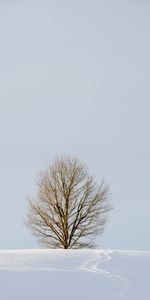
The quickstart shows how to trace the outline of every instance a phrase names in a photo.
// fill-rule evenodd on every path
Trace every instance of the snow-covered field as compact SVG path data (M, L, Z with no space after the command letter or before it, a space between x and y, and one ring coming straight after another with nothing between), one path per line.
M132 251L108 250L40 250L10 250L0 251L0 300L18 300L33 299L37 300L46 299L70 299L75 300L79 299L94 300L116 300L120 299L141 300L150 300L150 252Z

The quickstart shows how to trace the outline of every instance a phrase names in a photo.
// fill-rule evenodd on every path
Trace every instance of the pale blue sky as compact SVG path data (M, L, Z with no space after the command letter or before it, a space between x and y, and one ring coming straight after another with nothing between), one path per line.
M114 210L110 215L110 220L100 242L100 247L105 248L132 249L145 249L150 250L149 230L150 226L150 140L149 136L150 120L150 86L149 82L150 74L150 5L149 1L86 0L66 1L35 0L5 1L0 0L0 137L1 141L0 154L0 237L0 248L33 248L38 247L36 241L25 228L23 224L27 209L26 195L35 195L35 179L38 171L45 168L52 162L56 155L68 154L77 156L82 161L87 164L90 174L95 175L98 182L104 177L107 182L111 184L112 200L114 204Z

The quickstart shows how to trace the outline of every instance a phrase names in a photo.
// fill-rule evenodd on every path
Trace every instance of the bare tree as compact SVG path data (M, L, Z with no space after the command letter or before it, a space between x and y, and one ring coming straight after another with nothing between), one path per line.
M29 209L27 217L26 225L38 239L40 243L49 248L62 248L66 249L71 248L81 248L86 247L90 248L95 246L94 241L97 236L103 232L107 217L107 213L111 208L109 201L109 186L102 181L100 185L96 183L93 177L89 176L86 168L79 160L68 157L60 157L62 158L57 158L53 165L49 167L46 171L40 173L37 180L38 190L37 200L31 200L29 197Z

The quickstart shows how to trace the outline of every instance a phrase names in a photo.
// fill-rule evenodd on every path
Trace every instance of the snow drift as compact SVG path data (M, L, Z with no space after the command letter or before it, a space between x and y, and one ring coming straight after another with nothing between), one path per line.
M131 300L149 299L150 295L150 288L149 284L150 278L150 252L132 251L108 250L38 250L10 250L0 251L0 300L17 300L34 299L39 300L44 299L70 299L74 300L78 299L95 300L116 300L127 299Z

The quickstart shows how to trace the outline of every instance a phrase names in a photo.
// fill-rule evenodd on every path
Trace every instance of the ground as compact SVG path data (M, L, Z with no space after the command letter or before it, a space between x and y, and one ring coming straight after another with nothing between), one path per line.
M61 299L70 299L74 300L78 299L97 300L150 300L150 252L135 251L107 250L42 250L39 249L35 250L0 250L0 300L30 300L52 299L56 300Z

